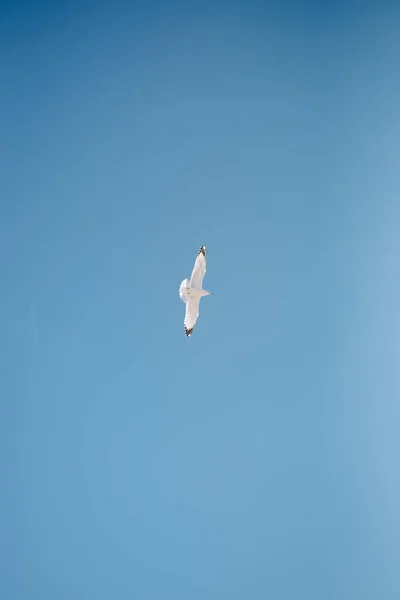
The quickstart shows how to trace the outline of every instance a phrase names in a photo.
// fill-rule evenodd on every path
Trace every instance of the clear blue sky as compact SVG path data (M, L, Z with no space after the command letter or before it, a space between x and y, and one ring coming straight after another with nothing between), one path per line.
M283 9L253 2L224 6L154 3L25 3L1 3L0 225L0 597L5 600L393 600L400 598L399 364L400 344L400 12L334 3L308 3ZM184 306L178 295L179 283L190 274L200 244L207 245L208 267L204 284L214 295L202 301L200 318L191 339L183 331Z

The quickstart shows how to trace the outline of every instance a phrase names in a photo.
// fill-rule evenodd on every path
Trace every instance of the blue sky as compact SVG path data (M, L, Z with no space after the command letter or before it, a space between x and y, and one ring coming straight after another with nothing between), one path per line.
M305 3L283 9L260 3L237 3L233 6L83 3L48 6L14 2L1 6L0 34L2 54L0 248L0 451L1 479L0 596L7 600L140 600L266 600L397 600L400 594L399 369L400 79L400 14L380 7ZM200 318L191 339L183 331L184 306L178 295L179 283L190 274L200 244L207 245L208 267L204 284L214 295L202 301Z

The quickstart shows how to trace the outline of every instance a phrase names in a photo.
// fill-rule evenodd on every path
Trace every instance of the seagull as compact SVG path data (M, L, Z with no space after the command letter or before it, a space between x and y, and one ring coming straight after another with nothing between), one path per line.
M192 272L190 281L187 279L183 280L179 289L179 295L181 299L186 305L186 310L184 322L184 329L187 337L191 336L199 314L199 304L201 297L210 295L212 293L202 288L202 284L206 269L206 247L202 245L197 255L194 267Z

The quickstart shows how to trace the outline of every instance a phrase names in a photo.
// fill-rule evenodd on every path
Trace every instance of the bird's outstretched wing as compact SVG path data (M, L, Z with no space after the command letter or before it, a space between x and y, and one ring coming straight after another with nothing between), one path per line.
M200 298L190 297L188 302L186 304L186 309L184 323L185 335L189 337L192 333L198 317L199 315L199 306Z
M206 249L204 245L200 249L197 256L193 270L191 276L190 283L191 287L198 288L196 289L201 289L203 280L206 270Z

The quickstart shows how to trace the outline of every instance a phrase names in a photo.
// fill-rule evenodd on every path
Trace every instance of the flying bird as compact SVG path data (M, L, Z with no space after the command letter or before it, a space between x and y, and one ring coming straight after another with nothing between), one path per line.
M206 271L206 248L203 244L200 249L196 258L195 264L192 272L190 281L187 279L183 280L179 289L179 295L181 299L186 305L186 309L184 323L184 328L186 336L190 337L192 333L199 315L199 307L200 299L204 296L210 295L212 293L202 288L203 279Z

